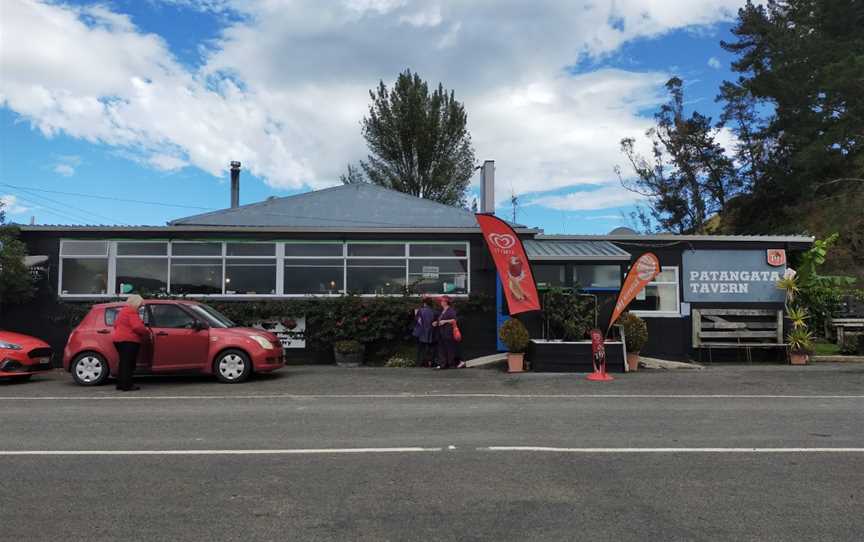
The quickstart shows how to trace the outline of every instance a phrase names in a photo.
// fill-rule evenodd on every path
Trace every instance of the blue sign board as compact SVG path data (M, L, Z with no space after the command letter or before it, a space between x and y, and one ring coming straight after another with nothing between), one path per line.
M785 271L785 265L773 266L768 264L767 250L684 250L683 255L683 293L685 302L773 302L782 303L785 298L785 292L777 287L777 281L781 279Z

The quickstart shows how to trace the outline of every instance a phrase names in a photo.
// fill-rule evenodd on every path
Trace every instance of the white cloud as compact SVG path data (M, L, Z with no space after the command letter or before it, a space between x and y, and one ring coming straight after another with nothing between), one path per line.
M715 57L710 57L707 62L708 66L714 69L720 69L722 65L720 61Z
M30 208L23 205L18 202L18 198L14 195L0 195L0 201L3 205L3 210L8 216L11 215L20 214L28 212Z
M543 196L530 201L527 205L538 205L558 210L579 211L614 208L632 205L644 200L642 196L624 189L619 186L609 185L590 190L582 190L562 195Z
M67 164L57 164L53 169L54 172L60 175L68 177L74 175L75 171L75 168Z
M68 177L74 175L77 167L81 164L81 157L76 155L61 155L57 157L57 162L53 168L54 172L62 176Z
M346 0L342 2L250 0L162 1L220 13L231 10L243 15L229 19L219 38L213 41L200 69L183 66L160 37L140 31L127 16L103 6L74 7L28 0L4 2L4 27L0 39L0 104L20 114L48 137L62 132L78 139L103 143L133 154L156 169L171 170L190 165L221 176L230 160L241 160L245 167L277 188L316 188L336 183L346 164L367 154L357 125L368 106L368 89L410 66L433 84L441 81L465 102L478 159L497 159L499 183L525 194L584 184L601 184L613 181L612 165L622 162L617 143L622 137L639 135L651 123L639 113L658 104L666 74L604 69L571 77L564 69L586 56L601 58L631 39L657 36L675 29L729 19L744 0L600 0L526 2L517 0L489 3L404 0Z

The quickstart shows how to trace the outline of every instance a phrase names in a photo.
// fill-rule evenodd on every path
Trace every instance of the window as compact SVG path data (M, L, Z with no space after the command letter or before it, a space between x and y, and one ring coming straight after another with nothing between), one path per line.
M114 326L116 319L121 307L111 307L105 309L104 316L105 326ZM138 310L139 316L146 325L149 321L149 315L146 306L142 305Z
M566 266L562 264L555 265L553 264L534 264L532 267L532 272L536 283L539 288L558 287L562 287L566 286Z
M277 277L276 247L275 243L226 243L225 291L227 295L235 294L248 295L276 295Z
M286 242L151 240L61 240L59 284L62 296L112 296L136 293L146 296L172 295L211 296L341 295L347 292L363 295L399 295L404 293L468 295L470 288L470 263L469 244L465 242L320 241Z
M404 293L406 274L405 258L395 260L382 259L349 259L347 267L347 291L353 293L383 295Z
M227 258L226 263L225 294L241 294L252 295L256 294L271 295L276 294L276 273L277 267L275 259L237 258Z
M191 329L195 323L195 318L182 309L175 305L167 304L149 304L150 312L150 316L152 323L152 327L159 328L164 328Z
M335 295L344 292L344 259L330 259L316 258L294 259L286 258L284 268L284 295L305 295L309 294L326 295Z
M631 302L630 309L641 316L679 316L678 267L663 267L661 273Z
M619 289L621 285L621 275L620 266L616 265L574 265L573 270L573 278L574 284L578 284L580 288L585 290L596 289Z
M410 293L417 294L467 294L469 289L469 270L468 247L467 243L409 243L408 250L408 284Z
M122 295L132 293L147 295L162 294L166 293L168 288L168 242L117 242L117 252L115 279L115 293Z
M62 240L60 249L61 259L60 290L62 295L104 295L108 293L109 257L109 241L90 241Z
M403 243L397 244L380 244L358 243L348 243L348 257L405 257L405 246Z
M172 258L170 267L171 279L171 294L190 294L205 295L222 294L223 259L211 258Z

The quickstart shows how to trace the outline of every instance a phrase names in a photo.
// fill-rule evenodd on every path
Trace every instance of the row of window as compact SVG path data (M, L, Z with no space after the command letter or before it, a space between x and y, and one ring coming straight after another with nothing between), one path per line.
M570 264L555 264L543 263L533 265L532 270L538 287L579 287L586 291L618 291L621 286L621 269L618 265ZM638 294L632 302L629 309L638 314L661 316L677 316L679 312L679 289L678 266L662 267L662 272Z
M419 294L468 294L470 289L469 266L469 247L467 243L333 242L306 243L273 242L108 241L61 240L59 281L61 294L65 296L123 295L131 293L185 295L232 295L265 296L339 295L348 292L364 295Z

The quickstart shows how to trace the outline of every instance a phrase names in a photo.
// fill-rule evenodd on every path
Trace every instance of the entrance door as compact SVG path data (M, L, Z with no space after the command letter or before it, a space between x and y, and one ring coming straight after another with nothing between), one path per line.
M202 369L209 361L209 329L199 329L196 318L178 305L157 303L149 305L150 315L150 325L153 332L154 343L153 348L152 371L168 371L190 369Z

